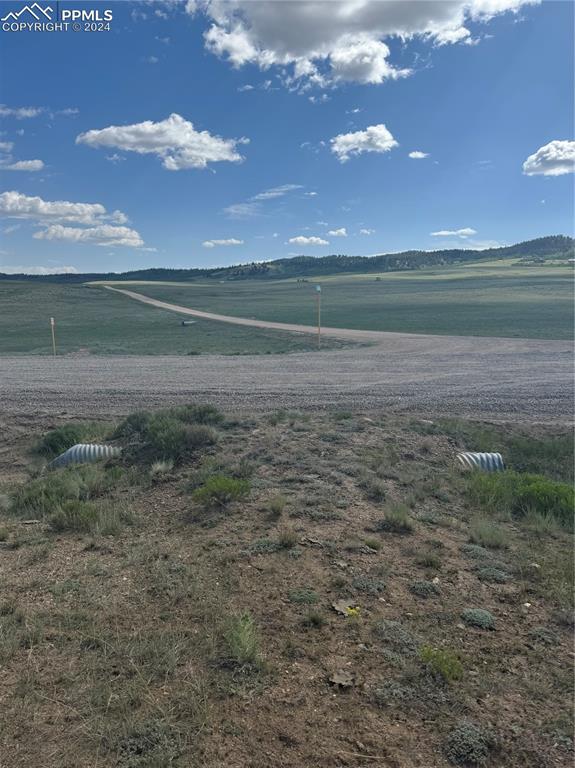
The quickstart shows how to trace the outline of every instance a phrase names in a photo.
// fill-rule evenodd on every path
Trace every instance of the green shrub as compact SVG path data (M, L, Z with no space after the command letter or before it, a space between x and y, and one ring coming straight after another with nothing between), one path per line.
M386 588L386 584L384 580L380 579L372 578L365 576L355 578L352 582L352 586L356 591L376 596L384 592Z
M247 496L250 491L250 485L249 481L234 478L219 474L212 476L200 487L193 492L192 497L195 501L208 509L222 509L230 503L241 499Z
M461 617L466 624L479 628L489 630L495 629L495 618L489 611L477 608L469 608L471 609L466 609L461 613Z
M61 469L50 472L23 485L16 489L12 496L11 512L20 516L43 518L48 516L64 503L68 501L86 501L102 495L115 485L124 473L120 467L106 468L101 465L83 465Z
M376 704L381 707L392 707L399 706L410 703L416 699L417 695L415 689L409 686L403 685L394 680L389 680L384 682L374 690L373 696Z
M484 560L490 560L493 558L493 554L487 549L481 546L474 544L466 544L461 547L461 551L468 557L472 559L481 561Z
M523 474L510 471L500 473L486 474L474 473L469 476L469 493L472 501L491 511L505 512L516 518L523 518L531 514L550 515L556 518L560 525L569 530L573 530L573 514L575 506L575 492L573 487L566 483L554 481L539 475Z
M289 593L289 598L290 602L298 604L305 604L309 605L316 604L319 600L319 596L316 592L309 588L301 588L299 589L291 590Z
M431 569L436 570L440 570L442 563L441 559L436 553L432 552L425 552L418 555L416 559L416 563L420 566Z
M98 518L98 508L95 503L78 500L70 500L64 502L54 510L48 519L52 529L58 532L66 531L85 532L93 531Z
M210 417L208 412L199 414L198 418L194 418L194 406L162 410L154 413L138 412L129 416L120 424L115 433L115 437L129 441L128 452L137 458L149 460L180 460L187 454L204 447L214 444L217 440L217 434L207 423L215 423L216 417Z
M447 649L438 649L424 644L419 651L420 658L427 666L432 673L437 676L448 682L459 680L463 677L463 667L459 659L455 653Z
M375 634L384 644L387 648L397 654L412 656L416 654L418 643L416 636L414 635L397 621L382 619L376 625L374 629Z
M45 434L38 443L35 448L36 452L48 458L52 458L59 455L64 452L69 448L76 444L101 438L109 431L109 426L93 422L77 422L63 425Z
M439 595L440 591L436 584L430 581L420 580L412 583L409 588L412 593L421 598L425 599Z
M185 405L169 409L169 413L177 419L185 423L191 424L218 425L223 421L223 414L215 407L211 405Z
M224 634L224 638L229 656L234 662L240 666L259 666L260 662L260 657L259 640L254 620L248 612L246 612L240 615L232 617Z
M294 528L290 527L284 527L280 529L278 536L278 540L279 546L283 549L292 549L297 544L298 538L297 533Z
M366 474L362 478L359 484L364 491L368 499L378 502L384 501L386 496L386 486L384 482L375 476Z
M486 761L493 743L492 737L482 728L470 722L461 722L448 736L445 743L445 753L447 758L452 764L460 766L472 766L483 765Z
M483 547L495 549L500 549L508 546L508 539L507 532L502 528L489 520L480 518L472 521L470 525L470 542Z
M511 579L511 575L507 572L499 568L492 566L486 566L478 569L477 574L478 578L483 582L501 584L505 583Z
M268 502L267 507L269 511L271 519L276 519L280 517L287 503L286 497L280 494L271 498Z
M388 508L385 512L384 518L376 522L375 529L380 532L389 532L401 534L408 534L413 532L414 528L414 523L410 517L408 508L404 505L398 504Z
M310 610L302 620L302 626L310 628L321 628L326 622L324 616L316 610Z
M530 638L534 643L550 647L555 647L560 645L560 636L553 630L547 627L540 626L532 629L529 633Z

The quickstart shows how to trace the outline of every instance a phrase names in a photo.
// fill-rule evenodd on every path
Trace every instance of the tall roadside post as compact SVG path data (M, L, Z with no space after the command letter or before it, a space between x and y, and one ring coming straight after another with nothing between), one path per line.
M321 347L321 285L316 285L317 307L317 341L318 351Z
M52 340L53 356L56 357L56 349L55 328L55 321L54 317L50 317L50 324L51 328Z

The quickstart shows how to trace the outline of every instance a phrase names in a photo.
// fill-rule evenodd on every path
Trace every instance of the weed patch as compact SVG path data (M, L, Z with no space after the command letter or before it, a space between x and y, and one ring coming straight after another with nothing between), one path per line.
M386 509L384 517L375 523L375 530L379 532L388 532L400 534L409 534L413 532L415 526L409 514L408 508L404 505L399 504Z
M420 648L419 655L421 660L432 674L447 682L460 680L463 676L463 667L458 657L454 652L447 649L441 649L426 645Z
M508 471L503 473L484 474L474 473L469 476L469 494L472 501L492 512L505 513L519 519L532 515L553 516L564 529L573 530L573 511L575 507L575 492L573 487L566 483L554 481L539 475L524 474Z
M246 480L238 479L222 475L213 475L200 487L195 490L192 494L193 500L208 510L221 510L231 503L246 497L250 491L250 483Z

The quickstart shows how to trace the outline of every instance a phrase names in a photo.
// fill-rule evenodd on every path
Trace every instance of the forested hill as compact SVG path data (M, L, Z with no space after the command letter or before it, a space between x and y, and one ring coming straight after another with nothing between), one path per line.
M43 276L0 273L0 280L22 280L66 282L70 283L98 280L192 281L198 279L237 280L248 279L301 278L340 273L356 273L416 270L423 267L449 265L475 261L514 257L537 260L553 258L566 259L575 257L575 240L569 236L555 235L536 239L509 246L484 250L453 249L432 251L409 251L365 257L361 256L332 255L324 257L299 256L266 262L207 269L180 269L154 268L118 273L99 273L67 274Z

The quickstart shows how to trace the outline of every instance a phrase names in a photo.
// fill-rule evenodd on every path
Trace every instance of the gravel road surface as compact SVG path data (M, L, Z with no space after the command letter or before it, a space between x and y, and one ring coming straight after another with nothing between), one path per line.
M38 356L0 357L0 413L22 415L67 413L75 415L122 414L136 409L196 400L214 403L231 410L272 410L282 408L333 408L365 411L382 408L395 412L408 412L429 416L444 414L500 420L555 422L571 420L573 412L572 344L560 341L433 336L379 333L379 344L338 350L271 356L206 356L176 357L96 356L51 358Z

